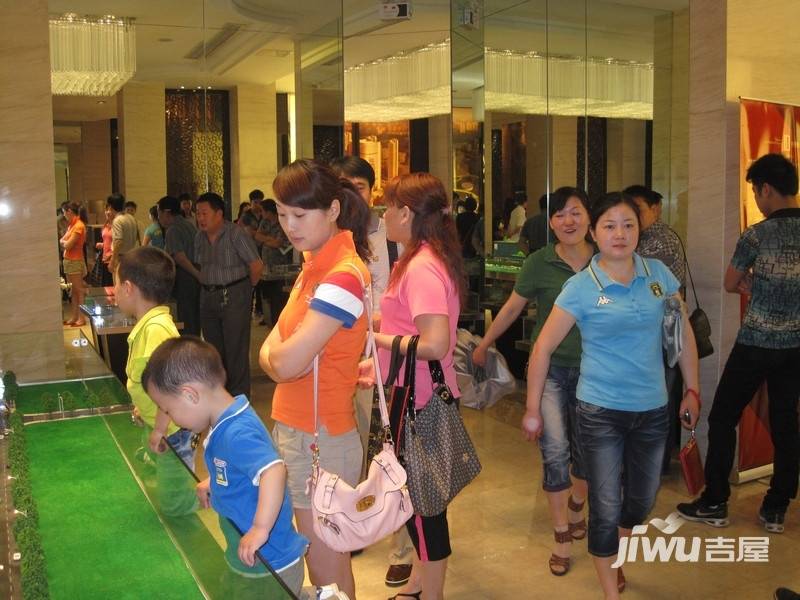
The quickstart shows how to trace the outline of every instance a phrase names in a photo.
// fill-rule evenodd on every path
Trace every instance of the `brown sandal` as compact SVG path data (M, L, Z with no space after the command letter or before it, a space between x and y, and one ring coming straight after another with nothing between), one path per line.
M552 574L556 576L563 576L567 574L570 569L570 557L562 557L552 553L549 562L549 567ZM565 531L554 531L554 539L556 543L563 544L572 542L572 537L568 529Z
M578 522L569 522L568 526L568 530L573 540L581 540L585 538L587 534L587 526L585 518L581 518ZM575 502L571 494L568 499L568 508L570 511L579 513L583 510L585 503L585 499L579 503Z
M625 591L626 585L626 579L624 575L623 571L620 566L617 570L617 582L618 592L621 593Z

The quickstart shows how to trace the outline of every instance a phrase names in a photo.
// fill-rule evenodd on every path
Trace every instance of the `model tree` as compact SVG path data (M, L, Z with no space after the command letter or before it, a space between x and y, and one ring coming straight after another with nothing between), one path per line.
M66 391L61 394L62 396L62 402L63 410L67 412L71 412L77 409L78 405L77 399L73 393L69 391Z
M41 396L41 403L43 411L50 414L50 415L58 409L58 402L54 394L50 392L44 392Z
M95 409L99 406L100 401L97 395L93 392L88 392L85 398L85 402L86 406L90 409L91 413L94 413Z

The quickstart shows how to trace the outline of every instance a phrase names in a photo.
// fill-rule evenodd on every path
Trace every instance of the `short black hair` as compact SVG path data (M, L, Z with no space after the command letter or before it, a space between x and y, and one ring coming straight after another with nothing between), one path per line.
M259 189L253 189L249 194L249 199L252 201L257 200L259 201L264 199L264 193Z
M131 207L135 209L139 208L138 207L137 204L133 201L131 200L129 200L124 203L124 208L128 208Z
M208 203L213 210L218 211L224 211L225 205L223 198L219 195L213 192L206 192L198 197L195 205L202 203Z
M514 192L513 201L515 205L521 205L528 201L527 192L523 189L519 189Z
M781 154L771 153L762 156L750 165L746 174L746 181L751 183L760 188L764 183L768 184L783 196L795 196L798 192L798 174L796 166Z
M150 215L153 219L157 219L158 213L158 207L159 206L155 205L149 209L149 213Z
M475 198L468 194L463 201L463 206L466 212L474 212L477 207L477 202Z
M641 197L646 202L649 207L651 207L661 202L662 198L661 194L643 185L630 185L622 191L633 198Z
M178 199L179 203L185 201L192 201L192 196L191 194L187 192L182 192L178 197Z
M334 159L330 162L330 166L337 175L347 178L361 178L367 181L371 190L374 186L375 182L375 173L371 164L361 157L353 156L344 156Z
M550 218L559 211L563 210L570 198L577 197L588 212L590 209L590 203L586 192L581 189L574 187L564 186L554 191L550 196L548 215Z
M261 204L263 211L272 213L277 215L277 205L274 199L265 199Z
M151 355L141 377L142 386L146 391L152 386L166 394L177 394L182 386L193 382L202 383L212 388L224 386L226 379L226 374L218 351L210 344L194 336L182 336L168 339L161 343Z
M538 201L539 209L540 207L540 212L544 212L547 210L548 196L547 194L542 194L539 199Z
M123 212L125 205L125 198L122 194L116 193L107 197L106 204L107 207L111 207L114 211L119 212Z
M617 205L624 204L631 208L636 216L638 224L641 224L639 208L632 196L624 192L609 192L596 199L591 205L590 213L591 229L595 228L600 218L604 214L609 210Z
M145 246L136 248L121 255L117 276L120 281L129 281L137 287L144 298L160 305L166 303L169 299L173 288L175 277L175 265L173 259L162 250L153 246Z
M180 214L180 204L179 200L171 196L165 196L158 200L157 206L160 211L165 212L169 211L172 215L176 215Z

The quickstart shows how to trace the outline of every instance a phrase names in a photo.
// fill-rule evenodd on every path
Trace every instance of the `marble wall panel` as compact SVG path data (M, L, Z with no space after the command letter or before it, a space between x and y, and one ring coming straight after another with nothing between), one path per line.
M81 126L82 132L81 150L83 171L82 176L82 182L83 202L101 223L105 220L102 212L104 208L106 199L111 193L111 153L110 122L105 120L83 122ZM148 204L142 208L146 208L151 204Z
M438 115L429 118L429 172L439 178L443 183L450 198L453 186L453 169L451 153L452 143L452 131L451 115Z
M119 169L120 191L127 199L135 201L140 206L136 216L141 230L149 224L148 209L166 194L166 145L165 122L165 90L163 82L137 82L131 81L125 85L118 95Z
M264 86L241 84L230 90L231 169L232 201L234 206L247 199L250 191L257 188L262 190L268 198L272 196L272 182L277 172L277 149L276 92L275 85Z
M0 306L0 333L60 331L61 325L60 293L58 285L57 235L54 210L55 192L52 115L49 64L49 41L47 3L43 0L33 0L29 2L3 2L0 6L0 20L3 24L3 34L0 38L0 256L2 260L2 285L11 292Z

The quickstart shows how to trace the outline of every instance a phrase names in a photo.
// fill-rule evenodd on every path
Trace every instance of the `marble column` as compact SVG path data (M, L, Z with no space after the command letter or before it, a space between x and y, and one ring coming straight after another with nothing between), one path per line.
M2 282L5 289L11 291L0 305L0 334L27 332L60 332L62 319L58 281L58 264L53 136L53 122L50 80L48 6L46 0L31 0L27 2L3 2L0 6L0 20L3 24L3 34L0 38L0 254L3 258Z
M429 172L441 180L450 198L453 187L453 166L451 150L452 146L452 127L451 116L449 114L429 117Z
M111 194L111 153L110 122L106 120L82 122L81 126L81 148L82 186L83 200L89 211L97 218L99 223L104 223L103 213L107 197ZM143 211L150 207L160 196L141 207Z
M630 185L644 183L645 167L645 122L641 120L629 119L607 119L607 191L618 191Z
M129 81L118 94L119 172L119 190L127 199L135 201L139 207L136 216L142 230L150 223L148 209L167 193L166 170L165 89L163 82L143 82Z
M230 91L231 171L232 202L235 208L240 202L247 201L249 192L255 189L261 189L267 197L272 197L271 184L277 172L277 152L276 89L274 84L263 86L259 85L239 84Z
M577 175L577 133L578 121L577 117L554 115L550 117L551 129L550 139L551 139L550 163L551 167L550 190L554 190L564 186L576 187ZM529 192L529 196L533 204L537 204L538 196ZM538 204L537 209L528 214L534 214L538 209Z

